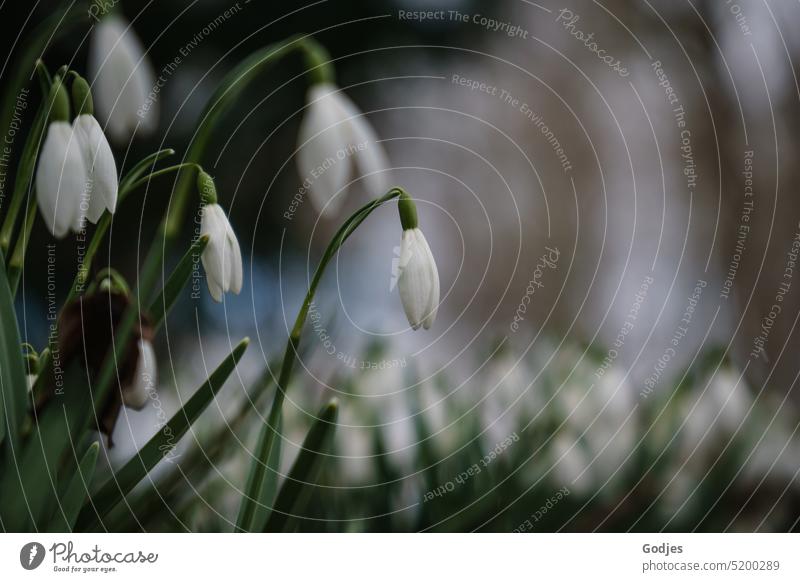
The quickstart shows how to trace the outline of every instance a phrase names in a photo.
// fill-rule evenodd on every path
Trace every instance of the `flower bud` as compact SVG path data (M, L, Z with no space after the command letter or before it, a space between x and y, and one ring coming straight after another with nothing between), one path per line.
M76 74L72 84L72 103L77 115L85 114L90 115L94 114L93 100L90 88L88 84L84 78Z
M215 184L213 178L207 173L203 169L198 170L197 183L197 188L202 200L204 204L217 204L217 193Z
M68 122L70 117L69 97L61 79L56 76L51 87L49 99L50 103L50 111L49 113L51 122Z

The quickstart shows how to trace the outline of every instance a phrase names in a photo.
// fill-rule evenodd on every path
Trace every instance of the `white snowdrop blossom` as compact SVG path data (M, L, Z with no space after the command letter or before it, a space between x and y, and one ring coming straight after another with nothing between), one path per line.
M86 174L87 196L89 197L86 217L93 223L97 223L106 208L112 215L116 208L118 189L118 177L114 157L110 146L97 120L91 114L82 114L77 116L73 123L74 134L82 155Z
M89 52L89 67L99 118L106 124L106 128L113 141L120 143L130 138L138 124L140 131L146 134L152 132L157 123L157 103L150 95L155 85L155 75L141 43L128 22L116 13L103 17L93 30Z
M205 205L202 212L201 227L201 236L209 236L209 241L201 257L202 263L206 273L207 283L212 297L219 303L222 299L223 293L230 291L238 295L241 290L243 277L242 257L237 238L222 208L216 203L210 203Z
M298 161L299 172L309 193L312 203L318 211L335 214L343 200L343 191L355 168L363 176L368 191L374 194L386 191L385 171L388 166L386 155L374 130L354 103L331 82L321 82L313 85L308 92L308 106L299 130Z
M65 121L54 121L49 125L46 137L39 156L39 162L36 174L36 185L37 201L47 227L56 238L63 238L70 230L77 232L82 229L89 204L85 196L88 178L81 146L71 125Z
M125 388L122 393L123 404L127 407L139 410L146 404L150 391L155 387L157 380L157 374L156 357L154 349L150 341L142 339L138 343L138 356L135 374L131 385Z
M403 307L408 320L413 329L417 330L420 326L427 330L433 325L437 313L440 295L440 285L437 267L431 250L422 232L419 228L403 230L401 245L398 282L397 283Z

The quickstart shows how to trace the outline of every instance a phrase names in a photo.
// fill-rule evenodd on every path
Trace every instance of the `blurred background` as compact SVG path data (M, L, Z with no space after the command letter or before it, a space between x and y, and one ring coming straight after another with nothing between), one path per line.
M316 305L321 323L306 328L300 361L286 404L284 470L291 464L320 404L335 395L342 407L333 449L296 529L332 531L658 531L797 531L800 512L796 319L800 315L798 178L800 6L785 2L603 0L599 2L424 0L257 2L223 0L125 2L118 3L164 82L158 93L158 130L114 149L121 170L161 146L186 152L209 97L225 74L252 51L299 33L311 34L330 51L340 86L375 128L391 161L388 178L417 197L421 224L437 260L443 289L439 316L432 330L412 332L389 282L401 235L394 206L379 209L352 237L323 281ZM203 165L213 174L246 258L244 291L219 304L185 295L157 340L160 407L174 411L239 338L248 334L255 344L200 426L185 437L174 462L166 462L106 527L110 530L230 530L271 389L255 389L272 372L318 258L343 218L376 194L355 183L338 217L320 217L306 200L288 220L285 214L302 183L295 160L308 83L301 58L290 57L258 76L214 135ZM103 260L133 278L175 184L170 177L155 181L116 215ZM23 337L36 346L46 343L47 232L37 224L17 302ZM125 460L158 428L158 406L125 411L105 457L110 467ZM50 67L85 68L90 20L84 16L50 41L42 57ZM42 0L15 15L2 7L10 62L21 54L15 39L63 11L62 3ZM58 243L58 293L64 294L75 272L75 247Z

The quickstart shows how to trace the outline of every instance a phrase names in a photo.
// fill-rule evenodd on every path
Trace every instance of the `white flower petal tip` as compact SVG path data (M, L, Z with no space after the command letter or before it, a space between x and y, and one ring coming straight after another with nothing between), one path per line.
M227 292L240 293L242 287L243 275L242 256L237 238L222 208L216 203L204 205L201 222L201 236L209 236L209 241L202 254L201 259L205 271L210 294L216 302L221 302L223 294Z
M155 352L151 343L146 340L139 340L138 345L139 354L134 378L132 384L123 391L122 396L123 404L127 407L139 410L145 405L151 391L154 390L157 382L157 369Z
M312 204L320 214L335 215L342 204L344 192L355 169L365 181L367 189L375 195L383 194L389 183L385 172L389 166L386 154L373 128L353 102L332 83L317 83L310 88L308 94L308 107L300 126L297 162L304 189L308 191Z
M145 134L151 133L156 128L158 115L157 102L151 95L155 82L155 74L140 41L127 21L119 15L112 14L102 18L94 27L89 52L89 69L93 80L92 89L98 115L106 124L107 130L113 141L121 143L129 139L135 130Z
M435 321L438 309L440 297L440 286L438 270L431 250L423 234L419 228L403 230L399 264L398 287L401 300L406 316L413 330L421 328L429 330Z
M73 123L74 134L80 148L87 174L87 194L90 198L86 216L90 222L96 223L106 209L113 214L116 208L118 189L118 177L114 157L110 146L98 122L92 115L84 114L77 116Z
M40 152L36 176L36 187L37 201L47 227L56 238L63 238L70 230L77 232L83 229L87 206L84 199L88 178L80 143L71 125L66 122L56 121L49 125L46 138Z

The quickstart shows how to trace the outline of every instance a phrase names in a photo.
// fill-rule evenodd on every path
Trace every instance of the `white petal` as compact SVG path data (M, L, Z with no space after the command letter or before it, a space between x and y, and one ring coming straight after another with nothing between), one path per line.
M36 188L38 205L48 228L56 237L60 238L66 235L70 228L77 230L82 226L83 216L81 205L87 178L81 151L70 124L63 122L54 122L49 125L47 135L39 156L39 163L36 174Z
M400 270L398 286L402 304L410 325L416 330L425 322L428 329L432 323L431 315L435 319L435 312L432 312L432 300L435 294L438 305L438 275L436 271L435 264L431 264L432 256L424 237L419 229L404 230L401 247Z
M137 123L141 123L141 129L146 132L154 128L157 116L156 102L149 102L148 98L155 82L155 76L140 41L126 20L117 15L107 15L96 25L92 36L89 58L89 68L91 72L94 101L99 117L106 122L109 133L115 141L121 142L129 138ZM145 106L150 106L149 111L144 111Z
M378 137L372 126L364 115L346 95L339 93L339 104L346 118L350 118L347 124L350 144L364 149L352 154L354 161L365 180L367 190L371 196L380 196L388 190L388 178L386 170L389 166L388 159L382 145L378 141Z
M243 269L241 252L237 238L229 223L227 233L230 256L231 270L230 291L238 295L241 291L243 280Z
M90 190L89 194L90 198L87 217L92 223L96 223L107 208L113 215L116 206L118 190L118 179L116 165L111 148L97 120L91 115L84 114L78 116L73 123L76 138L79 144L89 179Z
M224 224L220 222L219 213L221 209L217 204L209 204L204 206L201 222L201 235L210 237L201 258L210 292L216 301L220 301L224 288L223 258L225 241L225 233Z
M423 329L429 330L435 321L438 309L440 298L440 284L438 271L435 260L427 241L420 230L418 237L418 241L427 255L426 263L429 270L429 276L432 283L425 310L426 316L423 322Z
M150 390L154 389L157 381L157 370L155 353L151 343L145 340L140 340L138 344L139 354L137 365L132 385L124 390L122 394L123 404L130 408L141 409L147 401Z
M345 186L349 172L347 160L337 159L337 152L347 147L349 140L347 127L343 122L343 111L339 105L335 86L323 83L312 86L308 94L308 106L299 130L298 157L298 168L303 181L308 180L311 184L309 190L312 203L319 213L323 211L335 214L342 202L343 194L340 190Z
M210 293L217 302L221 301L223 292L232 291L238 295L242 285L242 261L240 248L234 232L222 208L217 204L209 204L204 207L201 223L201 235L209 235L209 241L201 257L206 274Z

